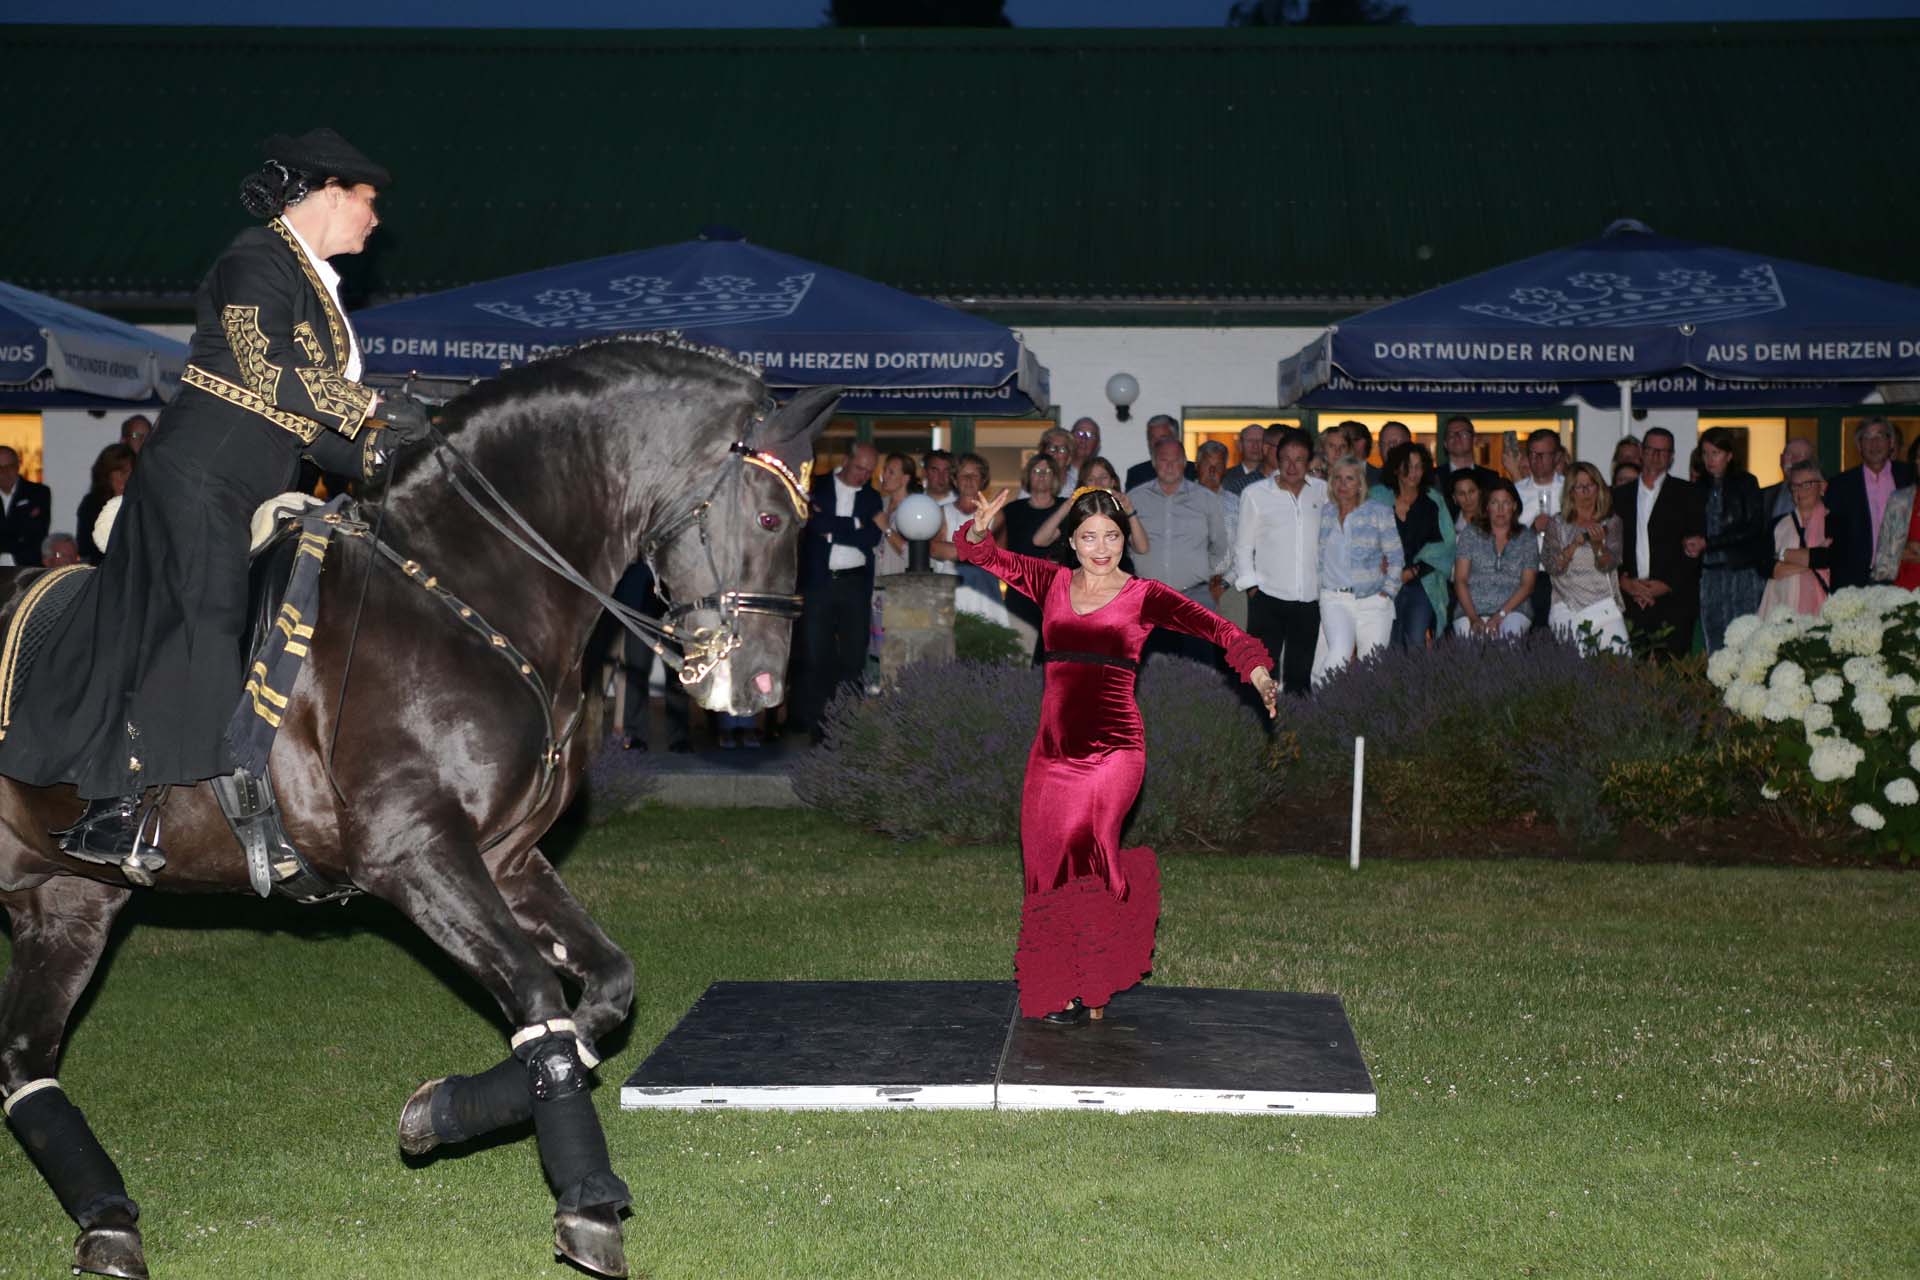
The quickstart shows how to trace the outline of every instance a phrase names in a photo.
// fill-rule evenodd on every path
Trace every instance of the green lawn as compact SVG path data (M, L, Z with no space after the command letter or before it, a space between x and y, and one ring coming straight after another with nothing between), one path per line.
M622 1115L617 1084L712 979L993 978L1007 976L1019 900L1015 851L885 844L804 813L647 811L587 833L561 867L576 890L636 958L641 984L631 1036L602 1069L599 1100L616 1162L637 1196L627 1238L636 1273L654 1276L1911 1276L1920 1271L1920 932L1910 874L1518 862L1343 863L1282 857L1167 857L1158 983L1339 992L1381 1091L1376 1119L945 1113ZM393 1120L419 1079L491 1065L505 1049L496 1014L377 905L309 909L144 897L70 1043L61 1077L120 1162L143 1211L155 1277L520 1277L563 1274L547 1260L551 1205L530 1139L409 1168L394 1151ZM0 1278L63 1275L73 1230L14 1143L0 1147Z

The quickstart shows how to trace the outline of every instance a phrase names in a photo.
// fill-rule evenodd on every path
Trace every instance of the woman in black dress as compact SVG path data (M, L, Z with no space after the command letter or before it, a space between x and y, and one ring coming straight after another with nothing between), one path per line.
M1003 542L1006 550L1022 555L1042 556L1044 552L1034 539L1039 530L1059 508L1059 473L1053 457L1046 452L1038 452L1029 460L1023 472L1022 485L1030 496L1007 503L1001 515L1004 525ZM1010 620L1026 640L1038 661L1041 612L1039 604L1017 591L1006 592L1005 602Z
M55 626L0 742L0 772L32 785L73 784L90 803L80 822L58 835L69 853L105 860L125 857L135 848L134 812L148 787L193 783L233 771L225 727L242 691L250 516L262 501L293 486L303 456L330 471L370 479L385 469L396 447L425 434L425 411L403 396L383 405L361 381L361 361L327 259L361 251L378 221L374 202L390 175L330 129L275 136L264 145L269 160L241 183L242 204L267 224L242 231L211 269L196 295L196 326L179 396L165 409L133 472L104 559Z

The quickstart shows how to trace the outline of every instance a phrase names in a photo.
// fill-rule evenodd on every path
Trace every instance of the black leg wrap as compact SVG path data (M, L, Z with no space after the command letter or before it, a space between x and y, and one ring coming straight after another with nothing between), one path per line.
M532 1117L533 1109L526 1064L512 1056L486 1072L475 1076L450 1076L435 1090L430 1107L433 1130L443 1143L465 1142L513 1124L525 1122Z
M56 1086L35 1091L12 1107L7 1123L67 1213L84 1229L99 1226L131 1226L138 1218L138 1208L129 1197L117 1166L98 1142L80 1110Z
M519 1047L514 1053L525 1061L526 1079L542 1163L556 1196L558 1211L566 1212L603 1206L616 1211L627 1208L632 1201L627 1186L612 1170L608 1150L572 1036L548 1036Z

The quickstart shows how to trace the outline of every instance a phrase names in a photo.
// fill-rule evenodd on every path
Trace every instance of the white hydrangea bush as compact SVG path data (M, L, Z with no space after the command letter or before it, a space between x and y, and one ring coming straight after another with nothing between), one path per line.
M1755 614L1735 620L1727 629L1725 646L1710 657L1706 673L1729 709L1742 718L1775 726L1781 737L1781 765L1766 789L1769 797L1790 793L1796 785L1822 790L1845 809L1861 837L1907 860L1920 850L1920 676L1920 595L1889 586L1843 589L1830 597L1819 617L1790 614L1763 620Z

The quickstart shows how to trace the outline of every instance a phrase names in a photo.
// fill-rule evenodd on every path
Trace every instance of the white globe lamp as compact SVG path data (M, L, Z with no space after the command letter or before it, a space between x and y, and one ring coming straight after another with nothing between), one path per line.
M1131 407L1138 397L1140 389L1137 379L1129 373L1121 372L1110 376L1105 385L1105 393L1110 402L1115 406L1117 420L1124 422L1129 419Z
M944 515L940 505L924 493L908 495L896 508L893 518L893 527L909 542L908 555L908 572L922 573L930 571L929 541L942 531L944 524Z

